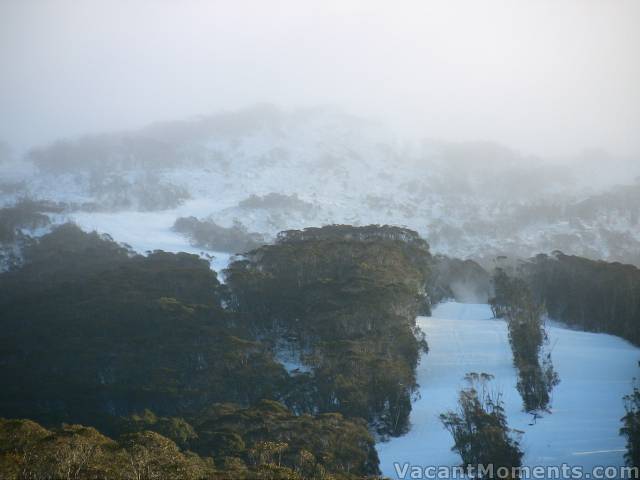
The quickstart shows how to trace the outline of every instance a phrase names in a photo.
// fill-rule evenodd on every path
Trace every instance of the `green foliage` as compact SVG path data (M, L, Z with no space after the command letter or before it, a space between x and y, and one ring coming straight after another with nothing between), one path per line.
M121 423L117 426L117 430L130 433L144 431L153 431L172 440L179 446L184 449L188 449L197 440L198 436L191 424L181 417L157 417L150 409L145 409L142 414L134 414L129 417L124 418Z
M290 339L303 354L303 361L313 369L313 375L294 381L305 393L306 403L293 395L287 399L290 405L303 411L341 412L348 416L359 416L376 425L380 433L397 435L406 432L411 405L410 396L416 390L415 369L423 343L416 339L415 316L425 297L424 287L428 274L430 257L427 244L414 231L386 226L355 227L338 225L280 233L276 244L264 246L247 254L245 259L233 263L225 272L230 291L229 303L251 327L267 336L275 332Z
M279 402L264 400L253 407L244 408L231 404L215 404L199 413L194 420L194 426L199 435L195 448L200 454L213 456L217 464L229 462L231 458L240 459L249 469L267 465L279 468L285 467L305 478L324 478L319 472L330 472L340 478L363 477L378 474L378 460L374 441L363 421L358 419L347 420L339 414L295 415Z
M640 270L634 266L587 259L555 252L553 256L539 255L523 266L522 276L526 280L537 299L544 301L550 317L587 330L617 335L635 344L640 346Z
M147 431L123 436L119 441L114 441L92 428L79 425L65 425L50 431L29 420L0 420L0 477L7 480L30 479L61 479L74 480L104 478L116 478L138 480L166 479L171 480L214 478L224 478L215 471L213 461L189 453L184 453L170 440L154 432Z
M451 434L454 440L454 445L451 449L460 455L463 467L476 467L480 465L493 465L496 473L500 467L506 467L510 470L521 465L523 453L520 448L518 440L514 438L515 431L509 429L500 392L492 391L487 384L494 377L484 373L470 373L465 378L470 386L460 391L457 411L450 411L440 415L440 419L444 426Z
M220 285L207 262L193 255L155 252L145 257L136 255L105 237L84 233L74 226L66 224L25 251L26 265L19 270L0 275L0 324L4 333L0 341L0 360L4 366L0 371L0 412L13 417L29 417L49 422L71 421L107 426L107 416L126 415L149 408L164 416L194 412L211 402L228 401L250 404L262 398L275 398L286 380L286 373L262 343L253 340L249 331L233 326L234 315L226 312L220 306Z
M534 300L530 290L523 279L510 277L501 269L497 269L494 278L494 286L495 296L489 301L495 316L506 319L508 323L509 340L513 351L514 363L518 371L518 381L517 388L523 399L525 411L532 411L546 409L550 401L550 393L553 387L560 381L553 368L550 353L542 354L542 346L549 342L543 323L544 308Z
M199 220L194 217L180 217L175 222L173 226L173 230L187 236L191 241L194 246L211 250L232 253L239 253L248 251L256 248L265 243L264 237L257 233L248 232L245 226L238 222L234 223L233 227L226 228L221 226L210 220Z
M198 418L198 432L193 447L198 453L186 450L156 431L144 429L145 425L156 428L162 421L149 411L130 419L141 429L124 433L114 440L89 427L78 425L65 425L52 429L46 429L31 420L0 420L0 478L8 480L31 479L77 479L114 478L135 480L258 479L324 480L333 479L353 480L378 476L377 457L373 441L363 422L345 420L338 415L296 416L276 402L263 401L254 408L244 409L235 404L213 405ZM212 433L210 427L218 429Z
M50 223L50 218L45 214L53 212L58 213L62 210L61 206L48 202L31 200L27 198L23 198L11 206L0 208L0 244L13 242L21 237L20 229L34 229L48 226Z
M634 386L633 392L624 397L626 414L622 419L623 425L619 433L627 439L625 459L628 466L640 467L640 389L636 386Z
M24 247L24 265L0 276L0 364L0 413L15 418L31 417L51 427L65 421L75 425L47 430L32 422L2 424L3 445L2 472L5 477L120 478L213 478L213 464L203 457L215 457L219 478L359 478L378 475L378 461L368 423L384 434L406 431L420 349L426 345L416 337L415 314L423 299L429 259L428 245L413 232L389 227L332 227L302 232L309 238L299 239L296 232L284 233L276 245L257 249L228 270L229 285L221 285L207 262L194 255L157 251L141 257L107 236L84 232L68 223ZM289 375L274 357L277 340L290 339L299 349L312 374ZM97 427L117 440L113 440L80 423Z

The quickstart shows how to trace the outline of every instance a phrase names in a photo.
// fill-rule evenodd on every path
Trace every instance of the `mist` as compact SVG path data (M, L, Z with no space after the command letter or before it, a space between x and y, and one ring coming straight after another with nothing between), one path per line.
M160 478L169 480L241 478L362 479L446 476L520 477L543 468L547 478L584 473L585 478L630 478L640 462L640 249L640 0L0 0L0 403L0 478Z
M107 233L137 250L206 251L225 257L277 239L280 231L333 224L409 226L425 238L435 254L473 261L489 269L498 255L522 259L558 250L592 259L640 264L640 55L640 3L633 1L566 0L562 1L403 1L394 3L371 1L110 1L4 1L0 6L0 59L5 68L0 79L0 205L10 209L7 218L22 217L34 236L44 233L30 215L46 215L52 226L71 220L84 229ZM5 249L14 253L13 232Z
M639 3L633 0L495 1L325 1L122 1L8 0L0 3L0 60L4 68L0 81L0 138L19 153L62 137L139 127L151 122L185 118L267 102L286 108L329 105L360 116L381 120L404 134L447 141L491 140L525 153L547 158L577 155L599 149L618 156L637 157L640 151L640 106Z

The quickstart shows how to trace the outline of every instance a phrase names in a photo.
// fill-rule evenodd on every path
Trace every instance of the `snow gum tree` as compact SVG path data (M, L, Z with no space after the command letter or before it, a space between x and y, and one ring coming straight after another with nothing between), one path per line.
M628 465L637 467L640 466L640 389L636 385L632 393L624 397L626 414L622 419L623 425L619 433L627 439L625 459Z
M464 468L475 468L480 465L485 466L492 466L494 474L500 470L506 469L512 471L521 465L521 460L523 455L517 438L518 432L509 428L507 422L501 392L490 388L489 383L494 376L484 373L468 373L465 378L469 386L460 391L457 410L446 412L440 415L440 420L453 437L454 443L452 450L459 454Z
M517 388L523 399L524 409L528 412L547 409L550 402L550 393L554 386L558 384L559 378L552 365L550 352L543 352L543 346L548 344L548 337L544 325L544 307L535 301L525 281L519 278L509 277L502 269L497 269L494 278L494 284L495 296L490 301L495 317L507 319L509 340L513 353L514 364L518 371L518 381Z

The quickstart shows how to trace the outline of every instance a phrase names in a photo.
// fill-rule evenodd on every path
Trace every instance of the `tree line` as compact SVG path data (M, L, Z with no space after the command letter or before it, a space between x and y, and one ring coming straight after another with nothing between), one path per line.
M607 333L619 336L636 345L640 345L640 271L636 266L592 260L555 251L552 255L541 254L525 262L521 262L514 271L514 278L507 279L503 272L496 283L496 309L506 302L504 292L508 290L499 285L520 284L522 290L527 289L535 304L544 305L550 317L588 331ZM627 439L626 460L629 466L640 466L640 392L636 386L624 399L626 413L622 420L621 434Z
M299 480L355 479L373 477L377 475L377 460L373 440L362 420L348 420L337 414L296 416L280 403L264 400L252 407L244 408L234 404L213 404L188 421L182 418L162 418L147 409L139 415L119 418L112 429L112 438L94 428L70 423L48 429L31 420L0 419L0 475L7 480L81 479L112 478L139 480L163 479L188 480L278 479Z
M549 314L553 318L589 331L608 333L619 336L635 344L640 346L640 271L636 266L587 259L557 252L552 255L539 255L522 264L519 275L526 281L537 301L544 303Z
M427 344L416 336L415 316L426 301L425 282L429 272L430 255L427 244L413 232L395 227L353 227L341 225L281 233L275 245L266 245L247 254L245 259L232 263L225 273L230 291L230 307L250 323L251 328L263 335L285 336L303 353L303 360L312 370L312 375L298 377L300 389L295 393L304 400L297 405L304 411L315 409L365 418L382 435L399 435L407 430L412 395L417 389L415 370L421 352Z
M454 441L453 449L462 459L462 468L469 473L469 478L518 478L514 474L521 465L521 461L524 454L520 446L520 432L509 428L500 391L492 388L490 382L494 378L492 374L471 372L464 376L468 386L459 392L457 411L449 411L440 415L440 420L445 428L451 435ZM475 470L480 466L491 469L485 473Z
M548 343L548 338L544 324L544 306L535 300L525 281L517 277L509 277L503 269L499 268L495 272L493 282L495 296L491 298L490 303L495 318L504 318L507 322L509 340L513 353L514 365L518 372L518 379L517 388L523 400L525 410L531 412L547 409L550 402L550 392L559 381L559 377L553 368L550 352L543 352L543 346Z
M202 471L227 473L220 478L275 478L279 468L292 478L358 478L378 475L378 461L371 432L395 436L407 430L412 394L417 390L415 368L425 341L416 335L415 314L425 301L425 284L430 256L426 243L404 241L413 235L400 231L393 237L363 241L354 226L354 238L330 237L300 241L281 240L275 245L260 247L228 267L226 284L221 283L207 261L191 254L156 251L142 257L105 235L84 232L69 223L24 246L23 263L0 275L0 384L0 417L32 419L42 424L42 441L42 471L57 475L59 453L52 447L79 437L60 424L77 425L105 454L103 468L120 463L135 451L156 463L167 461L171 472ZM285 336L298 346L309 373L289 374L276 358L278 340ZM2 475L11 478L28 454L9 442L2 465ZM155 451L167 453L166 460L152 460ZM92 467L76 478L91 478Z

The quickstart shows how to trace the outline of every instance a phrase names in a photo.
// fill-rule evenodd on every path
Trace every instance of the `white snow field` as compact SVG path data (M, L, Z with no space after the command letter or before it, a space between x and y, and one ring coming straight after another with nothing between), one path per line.
M617 337L573 330L558 325L548 326L553 362L561 380L552 393L552 414L546 414L532 425L532 416L522 412L521 399L516 389L516 376L504 321L493 319L489 305L449 302L436 306L431 317L420 317L417 322L426 334L430 350L422 359L418 369L421 398L414 403L411 415L411 431L406 435L377 445L383 474L391 478L398 478L393 462L415 466L453 466L461 464L459 456L451 451L452 439L438 419L439 414L450 409L456 409L457 393L464 385L463 376L469 372L484 372L496 375L492 383L503 391L509 427L524 431L521 444L525 453L523 464L528 466L579 465L589 472L594 466L624 466L624 438L619 436L620 419L624 414L623 396L632 390L633 379L639 372L640 349Z
M161 250L169 252L185 252L195 254L208 259L212 269L218 273L218 280L224 280L220 272L227 267L233 255L223 252L218 252L192 246L187 238L171 229L174 222L182 213L179 209L156 212L146 212L128 211L115 213L111 212L76 212L65 216L57 222L72 221L86 231L95 231L108 234L119 243L125 243L138 253L144 254L148 251Z
M580 165L536 158L533 165L528 156L490 142L443 142L427 139L328 108L285 111L269 105L256 106L248 109L182 121L151 125L140 129L70 140L70 156L79 161L54 168L64 156L42 145L47 159L39 165L18 158L0 163L0 206L12 205L23 197L66 203L66 212L89 229L92 225L119 240L117 232L104 229L123 226L120 219L107 217L137 211L136 222L155 229L164 223L163 236L179 215L209 218L225 228L237 221L271 241L279 231L336 223L404 225L415 230L427 239L435 253L490 262L498 255L526 258L556 250L591 258L640 264L640 226L637 213L628 205L636 205L640 184L631 180L640 175L640 162L596 159ZM143 200L162 185L188 194L189 199L160 201ZM280 194L294 203L275 205L242 205L251 195L264 196ZM129 147L132 139L163 151L160 159ZM145 242L159 249L151 234L145 234ZM158 222L164 213L168 222Z

